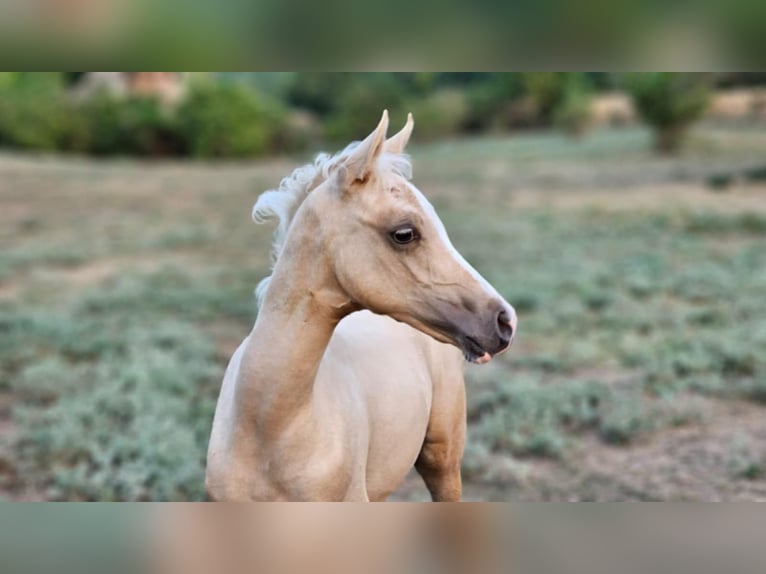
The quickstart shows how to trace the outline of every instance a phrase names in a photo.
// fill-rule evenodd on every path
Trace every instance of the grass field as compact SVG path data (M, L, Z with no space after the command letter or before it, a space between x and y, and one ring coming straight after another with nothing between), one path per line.
M519 337L511 352L486 366L468 368L469 442L463 467L469 499L571 500L766 499L766 184L743 181L721 191L706 186L707 179L764 165L766 128L706 126L698 129L685 155L665 160L648 152L649 134L637 129L599 132L580 142L550 134L442 143L414 149L415 182L434 202L459 250L518 308ZM271 228L252 225L248 214L259 192L273 187L296 163L286 160L252 164L161 164L1 155L0 160L0 499L174 500L202 498L204 455L214 404L226 360L254 321L253 287L267 271ZM396 496L403 499L423 499L425 492L413 476Z

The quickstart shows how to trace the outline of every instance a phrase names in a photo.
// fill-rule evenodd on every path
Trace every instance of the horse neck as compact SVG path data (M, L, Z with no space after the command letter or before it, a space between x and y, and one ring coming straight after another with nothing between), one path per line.
M299 211L275 267L241 363L236 392L236 405L238 422L247 426L260 435L276 435L301 413L311 408L316 375L322 358L334 330L341 318L353 310L335 282L327 257L316 240L318 223L310 216L301 216Z

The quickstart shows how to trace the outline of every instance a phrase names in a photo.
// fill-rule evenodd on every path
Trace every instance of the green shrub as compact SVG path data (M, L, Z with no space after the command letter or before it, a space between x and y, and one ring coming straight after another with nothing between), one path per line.
M659 72L634 74L628 76L626 84L638 113L655 131L655 146L658 151L666 153L676 153L681 147L689 127L702 116L707 107L709 95L709 77L703 74Z
M291 77L285 92L286 101L292 106L307 110L320 115L326 115L336 111L344 93L348 90L354 80L354 75L347 73L337 73L309 72L305 73L296 73Z
M577 137L584 135L590 126L592 118L591 111L591 92L583 77L575 76L574 80L566 82L563 92L552 112L552 120L555 125L561 128L570 135Z
M65 93L61 86L52 81L39 81L24 83L7 81L0 88L0 146L32 150L52 151L57 150L80 150L84 147L87 136L86 127L80 115L73 112Z
M344 106L358 102L369 94L377 92L380 99L377 103L378 118L382 109L386 107L390 110L396 109L406 99L423 99L432 94L439 84L438 74L426 72L405 73L377 72L375 73L297 73L292 75L285 91L286 100L290 105L300 109L309 111L321 117L331 117L350 112Z
M442 89L427 97L409 103L405 108L413 113L416 124L414 135L418 140L425 141L443 138L459 134L464 124L467 112L467 105L465 94L461 91L453 89Z
M288 126L286 113L280 106L246 86L238 84L201 83L193 86L182 104L175 110L169 109L156 99L149 97L116 98L107 94L97 94L82 104L81 110L88 123L88 151L98 155L131 155L146 156L191 155L197 157L242 157L280 152L298 147L300 142Z
M325 136L330 140L337 142L346 142L364 138L379 121L383 109L388 109L391 114L391 126L402 126L406 118L404 110L408 95L404 87L389 74L364 74L353 81L341 95L335 110L327 119L325 126Z
M483 131L495 127L499 127L506 122L503 119L512 103L523 95L523 89L517 74L504 73L491 75L489 81L480 83L468 90L468 110L465 122L465 128L470 131Z
M0 146L27 149L83 152L98 155L169 156L189 154L198 157L242 157L295 150L306 144L305 126L299 122L289 122L286 111L278 104L244 85L228 83L203 83L192 86L184 102L175 111L153 97L121 97L101 91L80 102L76 102L66 93L62 77L55 75L9 75L0 76Z
M581 73L526 73L521 75L521 81L524 93L533 103L538 116L538 122L543 125L558 125L573 135L582 135L587 128L590 120L590 98L592 89L590 81L586 75Z
M119 98L105 93L98 93L81 104L80 112L86 118L88 129L87 151L97 155L133 155L144 156L177 155L183 151L184 144L180 136L171 111L165 109L157 99L148 97Z
M583 133L589 118L589 104L590 84L586 76L580 73L503 73L490 75L488 81L477 85L468 91L469 109L464 126L470 131L480 131L494 127L513 128L548 126L557 124L574 133Z
M191 155L198 157L246 157L281 151L288 145L286 112L276 103L248 87L240 84L226 83L203 83L194 85L176 113L179 130Z
M522 93L526 96L533 102L538 115L539 120L544 122L548 120L563 98L568 74L547 72L545 73L526 73L520 74L520 81L522 88Z
M181 151L181 143L177 135L172 115L153 98L132 98L120 99L105 93L99 93L81 103L74 102L65 91L62 84L55 82L53 78L37 78L26 82L17 82L0 90L0 144L18 148L69 152L73 151L105 155L163 155L176 154Z

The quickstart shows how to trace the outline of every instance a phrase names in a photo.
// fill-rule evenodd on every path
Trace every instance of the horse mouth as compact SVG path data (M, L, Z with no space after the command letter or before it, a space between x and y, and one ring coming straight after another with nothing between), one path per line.
M489 362L493 356L488 352L473 338L469 336L461 338L461 344L460 346L467 361L477 364L483 364Z

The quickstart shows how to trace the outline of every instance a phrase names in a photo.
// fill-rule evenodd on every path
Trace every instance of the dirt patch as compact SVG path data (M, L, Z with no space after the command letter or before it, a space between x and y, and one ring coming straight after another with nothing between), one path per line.
M648 500L766 500L766 480L762 468L764 462L766 438L766 418L763 407L739 401L726 402L717 401L711 404L715 411L708 421L700 425L663 431L655 435L645 444L626 449L596 446L592 441L586 442L581 451L580 475L578 479L580 494L588 498L603 500L625 499Z
M710 399L706 402L710 410L704 422L661 431L630 447L607 445L594 436L585 437L580 446L563 461L539 459L518 459L503 454L491 455L482 478L469 477L464 480L464 499L468 501L492 501L515 500L538 501L554 500L583 501L649 501L653 500L680 501L764 501L766 495L766 408L742 401L723 401ZM413 471L390 499L401 501L421 501L430 498L419 476Z
M640 501L665 500L722 501L766 500L766 413L763 407L742 401L723 401L710 399L706 402L710 411L703 422L660 431L629 447L607 445L594 436L585 437L579 447L562 461L527 459L520 460L504 455L495 456L488 462L485 478L465 481L465 499L497 500ZM414 477L410 477L396 497L406 500L423 498Z

